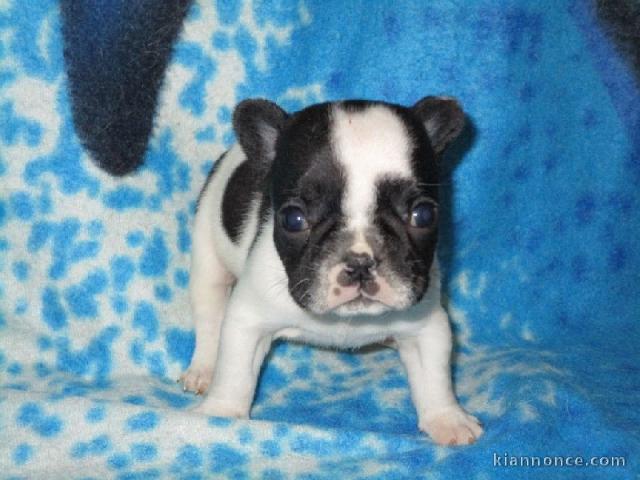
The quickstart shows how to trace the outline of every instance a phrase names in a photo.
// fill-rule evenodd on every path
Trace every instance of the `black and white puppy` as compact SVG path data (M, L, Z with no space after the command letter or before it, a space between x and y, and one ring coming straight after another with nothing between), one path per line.
M478 421L462 409L453 394L450 367L452 336L448 317L440 302L440 283L435 258L438 224L438 158L449 143L457 137L464 125L464 114L454 98L426 97L410 108L381 102L349 101L317 104L290 115L269 100L244 100L234 111L233 123L238 142L217 163L201 193L194 226L190 294L196 331L196 348L189 369L181 376L185 390L208 394L196 411L217 416L248 417L261 365L274 339L281 338L340 348L352 348L387 340L395 345L406 368L420 428L441 444L470 444L483 433Z

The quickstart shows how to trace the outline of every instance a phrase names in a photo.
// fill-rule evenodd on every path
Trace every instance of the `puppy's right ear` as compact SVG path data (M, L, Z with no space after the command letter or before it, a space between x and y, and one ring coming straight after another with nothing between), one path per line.
M233 127L237 138L248 158L271 162L275 156L276 142L284 123L288 115L284 110L274 103L263 99L247 99L238 104L233 115Z

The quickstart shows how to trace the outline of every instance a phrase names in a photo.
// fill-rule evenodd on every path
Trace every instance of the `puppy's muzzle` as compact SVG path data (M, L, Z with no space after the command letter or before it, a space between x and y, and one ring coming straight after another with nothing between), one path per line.
M375 280L375 269L378 262L372 257L365 253L361 253L349 252L343 260L344 267L337 277L337 283L343 287L358 286L366 295L374 296L378 291L380 287Z

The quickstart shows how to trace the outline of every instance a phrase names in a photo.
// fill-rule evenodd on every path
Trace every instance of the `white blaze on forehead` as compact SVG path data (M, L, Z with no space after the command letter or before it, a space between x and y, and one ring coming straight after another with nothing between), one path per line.
M338 161L344 169L346 184L342 206L346 219L348 228L357 231L361 231L371 224L376 198L375 182L382 176L403 177L411 177L410 157L412 145L404 124L400 118L387 107L380 105L376 105L354 112L346 111L338 105L332 110L332 127L331 138L334 151Z

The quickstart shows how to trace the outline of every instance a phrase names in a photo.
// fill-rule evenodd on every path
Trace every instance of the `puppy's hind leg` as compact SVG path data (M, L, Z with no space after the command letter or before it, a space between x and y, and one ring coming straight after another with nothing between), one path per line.
M213 239L211 233L212 226L210 220L211 216L205 211L199 211L196 217L194 228L190 280L189 290L192 316L195 326L196 335L195 350L189 368L180 377L184 390L202 394L207 390L212 378L217 355L221 326L225 313L229 292L235 280L233 276L221 262L215 250Z

